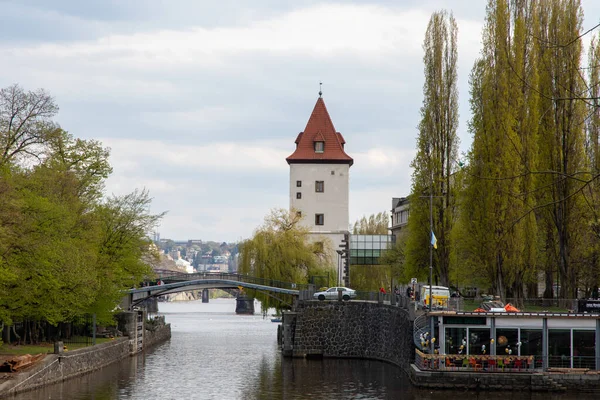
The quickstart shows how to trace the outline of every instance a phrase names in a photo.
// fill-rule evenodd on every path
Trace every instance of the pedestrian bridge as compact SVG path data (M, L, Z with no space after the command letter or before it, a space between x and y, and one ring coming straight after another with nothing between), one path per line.
M248 275L233 273L200 272L191 274L183 273L169 276L165 276L148 286L126 290L127 297L124 306L128 308L134 307L147 299L169 294L192 290L211 289L230 289L237 288L252 289L264 292L290 295L297 297L301 290L307 290L309 285L303 284L299 284L268 279L253 277Z

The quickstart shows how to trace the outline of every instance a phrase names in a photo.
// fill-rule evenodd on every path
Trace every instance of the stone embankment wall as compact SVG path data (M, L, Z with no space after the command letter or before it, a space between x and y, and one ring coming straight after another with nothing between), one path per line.
M144 339L144 348L146 349L151 347L159 343L169 340L171 337L171 327L169 323L165 325L157 328L153 330L146 329Z
M316 356L331 357L377 359L395 364L407 371L414 357L413 330L412 320L408 311L404 308L372 302L362 302L358 301L340 302L300 301L294 313L284 313L282 347L285 355L297 357Z
M553 373L549 372L532 374L526 373L479 373L438 371L434 372L426 371L421 371L413 365L410 370L409 376L412 383L418 387L433 389L462 389L466 390L511 391L560 392L566 391L573 392L595 392L600 393L600 374L596 371L590 371L583 373L572 371L568 373Z
M412 365L409 374L409 378L414 385L422 388L435 389L471 390L475 391L479 390L492 391L514 391L557 392L565 391L566 387L550 377L542 373L537 374L521 373L477 373L461 372L439 371L434 372L428 371L420 371L416 366Z
M58 382L94 371L134 354L130 351L136 347L129 342L135 340L128 337L121 337L105 343L59 354L49 354L37 364L18 373L13 373L5 379L0 382L0 398L11 396L16 393L27 391L46 385ZM144 350L171 337L171 330L170 323L156 328L152 331L146 330L144 336Z
M546 376L569 391L590 392L600 393L600 371L590 371L584 372L574 371L570 373L554 373L552 372L546 373Z

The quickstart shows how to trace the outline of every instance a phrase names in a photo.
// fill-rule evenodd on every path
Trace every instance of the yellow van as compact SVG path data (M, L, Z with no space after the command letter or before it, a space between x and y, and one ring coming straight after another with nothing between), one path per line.
M447 309L450 296L450 291L448 287L438 286L433 285L431 288L433 294L431 300L433 304L433 309ZM422 285L420 291L420 298L419 303L422 308L429 308L430 296L429 292L430 286L426 285Z

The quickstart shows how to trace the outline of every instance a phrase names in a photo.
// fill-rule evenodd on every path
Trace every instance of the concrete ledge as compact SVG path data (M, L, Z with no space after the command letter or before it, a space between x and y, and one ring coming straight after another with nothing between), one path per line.
M61 355L49 354L39 363L29 369L15 374L0 384L0 397L6 396L34 389L49 384L58 382L87 373L129 356L129 338L118 338L113 341L94 346L63 353Z
M59 355L53 354L48 354L37 364L18 373L11 374L8 379L0 382L0 398L6 397L50 384L56 383L97 370L131 355L131 340L127 337L121 337L112 341L89 347L63 353ZM153 331L146 331L144 337L144 349L148 348L161 342L168 340L171 336L171 330L170 323Z
M567 390L575 392L591 392L600 393L600 374L586 374L576 371L572 374L565 371L558 373L541 373L528 374L512 373L483 373L447 371L438 372L434 371L421 371L412 363L409 372L409 377L413 385L422 388L473 390L509 390L543 392L563 392Z

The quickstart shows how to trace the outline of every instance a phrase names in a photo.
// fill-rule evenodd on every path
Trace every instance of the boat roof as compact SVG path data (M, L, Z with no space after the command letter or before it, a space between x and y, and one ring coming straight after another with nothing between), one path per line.
M520 318L532 318L536 319L541 318L557 318L580 319L582 318L587 319L600 319L600 313L576 313L562 312L564 313L556 312L509 312L505 311L501 312L479 312L457 311L447 311L432 311L427 314L431 316L452 316L475 317L487 317Z

